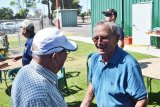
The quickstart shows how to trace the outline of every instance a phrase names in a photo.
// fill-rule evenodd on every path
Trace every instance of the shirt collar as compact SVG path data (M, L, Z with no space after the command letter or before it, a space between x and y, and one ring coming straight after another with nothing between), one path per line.
M34 34L36 33L32 32L29 37L30 38L32 38L36 35Z
M58 80L57 79L57 75L53 73L51 73L53 72L49 70L41 65L37 63L33 60L32 60L30 64L31 67L35 69L36 73L37 72L51 82L55 84L57 84Z
M113 54L109 60L108 63L115 64L116 64L121 56L120 53L121 50L117 45ZM103 61L101 54L98 59L100 62L104 62Z
M121 54L120 50L121 52L122 49L117 46L116 47L116 48L113 54L109 60L109 63L116 64L119 60L121 57L120 53Z

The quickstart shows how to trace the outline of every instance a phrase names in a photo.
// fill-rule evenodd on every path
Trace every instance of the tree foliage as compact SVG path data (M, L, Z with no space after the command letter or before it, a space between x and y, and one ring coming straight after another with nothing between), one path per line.
M30 9L32 9L36 8L36 3L40 1L38 0L11 0L10 3L10 5L18 8L19 12L17 14L16 12L15 18L19 18L17 19L21 18L22 18L22 19L27 17L28 14Z
M87 16L91 16L91 10L89 8L87 11Z
M18 19L23 19L27 17L29 10L27 9L21 9L17 14L16 12L15 18Z
M0 9L0 20L6 20L13 19L13 13L12 9L8 8L3 8L5 7L1 8Z
M80 13L81 20L84 22L85 20L85 14L87 13L83 12L85 13Z
M24 9L36 8L36 0L11 0L10 3L11 6L15 6L18 7L19 10ZM38 1L39 1L40 0L38 0Z
M64 4L64 9L78 9L78 14L81 12L82 8L83 7L79 5L79 0L57 0L59 1L59 5L58 8L59 6L62 10ZM51 10L56 10L56 0L50 0L52 4L51 5Z

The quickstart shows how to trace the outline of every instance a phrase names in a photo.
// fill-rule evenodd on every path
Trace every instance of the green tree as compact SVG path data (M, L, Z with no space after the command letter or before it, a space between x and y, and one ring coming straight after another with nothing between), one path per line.
M79 5L79 0L58 0L59 2L59 6L57 7L61 7L61 10L64 6L64 9L78 9L78 15L79 15L82 9L82 6ZM56 0L50 0L52 4L51 5L51 10L56 10Z
M89 8L87 11L87 16L91 16L91 10Z
M24 9L36 8L36 2L40 1L38 0L39 1L35 0L11 0L10 3L11 6L15 6L18 7L19 10Z
M26 18L28 14L30 9L35 9L36 7L36 3L40 1L41 0L11 0L10 3L10 5L18 8L19 12L17 14L16 12L15 18Z
M19 19L25 19L27 17L29 10L27 9L22 9L17 13L16 14L14 18Z
M82 21L84 22L85 20L85 13L86 12L80 14L80 16Z
M82 10L82 6L80 5L79 4L79 0L73 0L72 4L72 8L77 9L78 9L78 16L80 14Z
M13 19L13 10L9 8L2 7L1 9L0 7L0 20L6 20Z

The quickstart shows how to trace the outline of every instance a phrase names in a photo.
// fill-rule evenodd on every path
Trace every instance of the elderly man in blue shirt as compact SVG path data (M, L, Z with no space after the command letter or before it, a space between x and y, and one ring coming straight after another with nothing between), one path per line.
M38 31L33 40L32 49L33 55L33 59L30 64L27 65L22 67L16 76L16 77L12 85L11 95L12 101L12 106L15 107L67 107L61 92L58 86L57 73L62 67L67 57L68 51L74 51L77 49L77 45L74 41L70 41L64 36L63 32L56 28L45 28L45 29Z
M94 30L94 34L93 41L98 51L99 52L92 55L90 61L90 65L89 80L90 82L87 90L86 95L81 105L81 107L89 107L94 97L96 98L96 104L97 102L98 107L146 107L147 103L147 92L144 83L140 67L138 61L129 54L117 46L117 43L119 39L119 35L117 31L117 27L115 23L113 22L108 22L102 21L97 23Z

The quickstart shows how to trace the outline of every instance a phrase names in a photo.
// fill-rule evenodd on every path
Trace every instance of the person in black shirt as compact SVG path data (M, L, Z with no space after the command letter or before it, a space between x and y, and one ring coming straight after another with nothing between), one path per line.
M102 11L102 14L106 15L105 16L105 21L113 22L112 21L115 23L117 17L117 13L115 9L107 9L107 11ZM118 26L117 29L119 34L119 38L118 45L121 49L122 48L124 47L124 33L121 27Z

